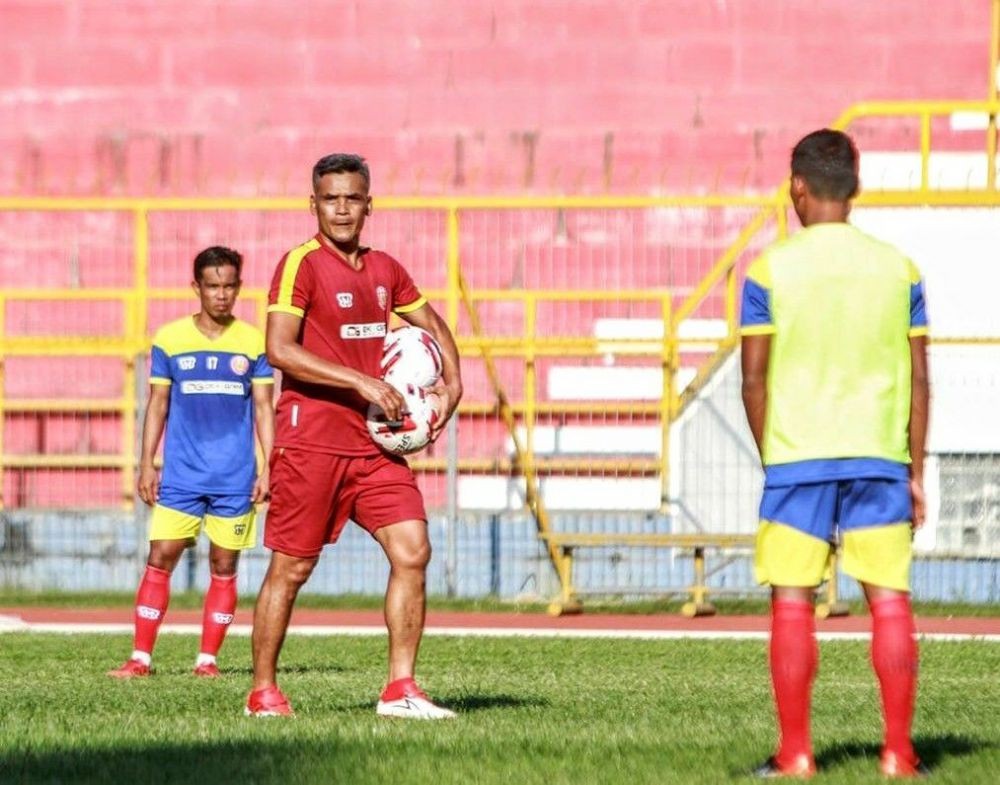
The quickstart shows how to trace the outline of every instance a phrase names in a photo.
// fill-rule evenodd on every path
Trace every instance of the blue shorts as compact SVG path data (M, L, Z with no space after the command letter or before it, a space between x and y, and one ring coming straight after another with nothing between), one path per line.
M912 500L908 481L893 479L857 479L771 487L765 487L760 507L761 526L758 532L755 562L757 581L775 586L817 586L823 579L831 545L839 536L843 543L843 572L867 584L908 592L911 555L911 536Z
M837 531L911 521L912 515L912 501L908 481L891 479L856 479L764 488L760 508L760 518L793 527L804 533L826 541L832 541Z

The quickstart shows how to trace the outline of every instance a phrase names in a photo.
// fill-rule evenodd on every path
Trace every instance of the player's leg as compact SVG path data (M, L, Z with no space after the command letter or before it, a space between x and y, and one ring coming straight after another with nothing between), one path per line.
M291 715L291 705L278 688L276 681L277 664L297 594L312 574L324 544L334 539L335 499L342 482L347 461L337 456L276 447L271 456L271 501L265 523L264 545L273 553L256 601L252 637L253 687L247 699L245 713L250 716Z
M284 641L292 610L299 591L308 580L318 560L318 556L305 558L273 551L270 562L255 605L252 641L254 676L253 687L254 691L276 686L277 661Z
M220 676L216 660L228 629L234 618L237 600L236 580L240 551L253 547L256 541L256 512L245 495L235 497L212 497L205 519L206 534L210 541L210 581L204 603L201 641L194 671L197 676L214 677Z
M453 718L454 713L434 704L414 681L415 666L424 625L426 598L426 570L431 554L423 500L412 472L404 460L394 456L380 455L372 458L355 461L345 487L355 496L351 516L370 532L383 549L390 564L384 609L389 645L388 680L377 706L379 715L429 719Z
M426 523L423 519L412 519L377 529L374 533L375 538L383 548L390 563L390 573L386 591L384 612L388 632L389 654L389 677L377 706L377 713L386 716L420 719L445 719L455 717L454 712L434 704L414 680L415 665L424 626L426 599L426 569L431 552Z
M885 731L884 741L880 762L883 773L889 776L911 777L927 773L912 747L911 732L915 703L918 669L918 650L915 627L909 593L862 583L872 616L871 661L879 683Z
M413 676L424 624L426 599L426 570L431 552L426 523L422 520L408 520L378 529L374 534L389 560L390 570L385 596L384 613L388 631L389 656L388 682Z
M159 629L169 604L171 575L185 549L193 544L199 530L204 509L204 503L194 497L179 493L169 488L162 488L159 503L154 507L150 525L150 549L146 567L137 590L134 609L134 643L132 655L121 667L108 672L109 677L124 678L150 675L152 655Z
M811 690L818 664L813 600L815 588L821 582L828 557L836 497L836 483L819 483L808 485L766 488L761 502L761 523L757 538L755 569L758 581L772 587L772 610L769 663L780 738L777 753L754 772L761 777L809 777L815 772L810 728Z
M871 661L879 683L885 730L884 743L880 762L884 775L911 777L927 772L914 752L911 736L917 682L918 654L909 590L909 575L912 556L911 503L908 482L901 480L859 480L851 482L845 497L843 570L861 583L872 614Z

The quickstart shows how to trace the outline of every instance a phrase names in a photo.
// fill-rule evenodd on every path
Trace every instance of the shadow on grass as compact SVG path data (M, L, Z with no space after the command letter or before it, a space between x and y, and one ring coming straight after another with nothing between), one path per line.
M330 740L305 741L284 738L275 741L186 743L182 744L144 744L131 741L121 748L98 748L19 753L0 751L0 781L7 783L54 783L95 784L216 782L278 783L323 781L336 782L366 782L366 768L371 751L356 745L345 744Z
M548 700L541 698L525 698L502 694L496 695L468 695L460 697L450 697L446 695L435 695L431 698L439 704L460 714L502 708L544 707L550 705ZM366 710L372 707L371 702L344 707L356 710Z
M954 734L914 737L914 746L919 756L927 766L933 769L947 758L965 756L986 750L1000 748L1000 743ZM856 758L878 760L881 747L879 743L867 743L855 741L845 741L823 748L816 756L817 767L821 769L836 767Z
M283 676L311 674L315 673L326 674L347 673L354 669L334 664L321 663L310 665L283 665L279 666L277 674L279 681ZM253 670L252 666L220 666L220 670L224 676L244 676L252 678Z

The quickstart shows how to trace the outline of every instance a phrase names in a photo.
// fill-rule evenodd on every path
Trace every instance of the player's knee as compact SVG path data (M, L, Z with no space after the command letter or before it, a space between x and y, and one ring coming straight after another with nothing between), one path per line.
M231 577L237 574L238 559L234 558L211 558L211 573L216 576L221 577Z
M306 559L299 558L287 562L282 571L282 575L286 583L290 584L297 589L306 583L311 575L318 559L314 558Z
M186 548L193 544L194 540L151 540L147 564L157 569L172 573Z
M413 570L425 570L430 561L431 553L431 545L426 539L420 542L410 543L395 550L391 560L392 566L398 569Z

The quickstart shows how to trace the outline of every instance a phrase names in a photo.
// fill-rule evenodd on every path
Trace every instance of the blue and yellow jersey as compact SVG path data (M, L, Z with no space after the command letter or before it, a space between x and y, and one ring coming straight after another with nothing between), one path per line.
M273 371L266 358L263 334L257 328L235 319L217 339L210 339L198 330L192 317L188 316L162 326L154 336L151 357L150 384L171 386L164 450L163 486L208 494L250 493L256 476L252 384L273 384Z
M910 459L908 431L911 400L911 362L909 337L928 333L923 284L916 266L899 251L845 223L818 223L767 249L748 269L743 295L741 330L743 335L772 334L767 384L768 392L762 455L769 486L840 479L907 478Z

